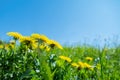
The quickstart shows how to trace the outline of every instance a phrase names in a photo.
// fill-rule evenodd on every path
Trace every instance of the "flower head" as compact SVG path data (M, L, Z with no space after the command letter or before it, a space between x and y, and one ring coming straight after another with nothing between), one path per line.
M40 40L43 42L47 42L49 40L45 35L41 35L39 34L35 33L30 36L35 39Z
M33 42L33 39L28 36L22 36L24 37L20 38L20 42L23 43L29 44Z
M85 67L83 62L78 62L80 70L81 69Z
M33 49L37 48L37 44L36 44L34 39L28 36L24 36L20 39L20 43L21 43L27 46L32 49Z
M88 69L93 70L93 67L87 63L82 62L78 62L80 70L81 69Z
M90 67L91 69L91 65L87 64L89 63L84 63L84 67L89 69Z
M49 44L51 48L54 48L55 46L59 48L59 49L63 49L61 45L57 42L53 40L49 40L48 44Z
M39 39L41 38L40 34L35 33L31 35L32 38Z
M59 58L68 62L71 62L72 61L69 57L63 56L59 56Z
M76 63L72 63L70 64L74 67L78 67L77 68L80 66Z
M7 34L8 36L12 36L15 40L19 39L23 36L17 32L8 32Z
M94 59L90 57L86 57L85 59L89 61L92 61Z
M93 70L93 67L87 63L84 63L85 69Z

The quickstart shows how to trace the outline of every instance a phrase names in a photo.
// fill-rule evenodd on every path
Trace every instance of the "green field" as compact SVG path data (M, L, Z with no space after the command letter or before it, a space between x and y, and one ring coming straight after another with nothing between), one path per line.
M12 33L8 33L8 35L13 37L12 41L6 42L1 40L0 43L0 80L120 80L120 47L118 46L117 46L113 48L105 47L101 48L97 48L92 46L83 45L79 46L61 46L58 42L49 39L43 35L33 34L32 35L28 37L19 35L19 34L14 32Z

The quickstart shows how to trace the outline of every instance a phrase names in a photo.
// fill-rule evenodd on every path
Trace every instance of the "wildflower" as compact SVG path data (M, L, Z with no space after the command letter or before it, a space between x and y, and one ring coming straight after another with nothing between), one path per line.
M49 40L49 42L48 43L51 48L54 48L55 46L59 48L59 49L63 49L61 45L57 42L53 40Z
M88 69L93 70L93 67L87 63L82 62L78 62L79 66L78 68L81 69Z
M41 38L40 34L36 34L38 33L35 34L35 33L30 36L33 38L38 39L40 39Z
M16 40L20 39L22 36L22 35L17 32L8 32L7 35L10 36L11 36Z
M23 36L20 40L20 42L25 44L28 45L34 42L34 40L28 36Z
M78 69L79 65L77 63L74 63L70 64L74 67L77 67Z
M23 36L20 40L21 43L27 46L29 47L27 48L33 49L37 48L37 46L35 42L35 40L28 36Z
M94 70L93 69L93 67L87 63L84 63L85 70L86 69Z
M92 61L94 59L90 57L86 57L85 59L89 61Z
M84 67L89 68L92 66L86 63L84 63Z
M78 62L80 70L81 69L83 69L85 67L83 62Z
M69 57L63 56L59 56L59 58L68 62L71 62L72 61Z
M40 40L43 42L47 42L49 39L44 35L42 35L34 33L34 34L31 35L31 37L35 39Z

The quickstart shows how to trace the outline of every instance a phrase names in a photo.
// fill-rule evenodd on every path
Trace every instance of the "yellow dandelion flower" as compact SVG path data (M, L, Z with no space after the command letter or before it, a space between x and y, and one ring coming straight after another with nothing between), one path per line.
M87 63L84 63L84 67L87 69L93 70L93 67Z
M93 70L93 67L87 63L82 62L78 62L80 70L81 69L88 69Z
M32 38L39 39L41 38L40 34L35 33L31 35Z
M28 46L29 49L33 49L37 48L37 43L35 43L36 41L32 38L28 36L22 36L24 37L20 38L20 43L24 44L24 45Z
M59 49L63 49L61 45L57 42L53 40L49 40L48 43L52 49L53 48L55 47L55 46L59 48Z
M77 67L78 69L79 65L77 63L74 63L70 64L74 67Z
M83 62L78 62L80 70L81 69L85 67Z
M69 57L63 56L59 56L59 58L68 62L71 62L72 61Z
M94 59L90 57L86 57L85 59L89 61L92 61Z
M23 36L17 32L8 32L7 34L8 36L12 36L15 40L19 39Z
M41 38L40 39L45 42L48 42L49 40L45 35L41 35Z
M20 42L22 43L26 43L24 44L28 45L34 42L35 40L28 36L22 36L24 37L20 38Z
M91 68L91 65L87 64L89 63L84 63L84 66L87 68Z
M30 36L35 39L42 40L44 42L48 42L49 39L44 35L40 35L40 34L35 33Z

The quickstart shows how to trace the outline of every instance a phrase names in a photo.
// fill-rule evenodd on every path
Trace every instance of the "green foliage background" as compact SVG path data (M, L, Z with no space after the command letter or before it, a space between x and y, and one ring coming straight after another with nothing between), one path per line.
M120 47L110 48L105 47L101 49L95 47L89 46L64 47L63 50L57 49L52 49L51 51L47 51L39 49L33 50L23 50L23 47L21 46L17 46L13 49L10 49L9 51L5 49L4 48L0 49L0 79L3 80L120 80ZM80 61L85 62L90 64L90 65L94 67L94 69L93 70L85 69L79 69L71 65L72 62L76 62L76 63ZM67 57L71 58L72 61L71 63L68 62L59 58L61 55L67 56ZM89 62L90 61L85 60L85 57L89 57L88 56L93 58L93 61ZM100 65L98 70L97 66L98 64Z

